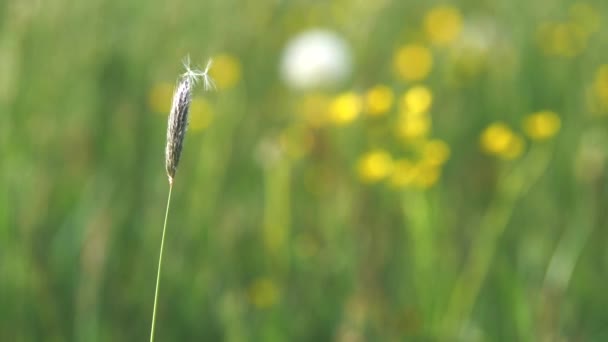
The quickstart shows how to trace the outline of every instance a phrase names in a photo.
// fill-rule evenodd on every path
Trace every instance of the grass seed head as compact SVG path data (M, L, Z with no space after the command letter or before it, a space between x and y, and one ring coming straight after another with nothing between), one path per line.
M179 78L176 89L173 96L172 105L168 120L167 141L165 153L166 170L169 180L172 185L179 162L183 146L185 136L188 124L190 103L191 103L193 88L201 79L205 90L209 90L215 87L214 83L208 73L212 63L210 59L203 71L190 68L190 62L188 56L184 62L186 70Z

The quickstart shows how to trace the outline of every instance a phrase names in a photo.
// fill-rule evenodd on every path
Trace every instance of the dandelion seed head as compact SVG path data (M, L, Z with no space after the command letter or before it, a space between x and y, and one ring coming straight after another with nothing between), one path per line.
M334 32L322 29L313 29L304 32L291 39L287 44L283 53L281 68L281 76L288 86L298 90L313 90L321 88L331 88L337 86L350 76L352 65L352 56L349 45L342 36Z

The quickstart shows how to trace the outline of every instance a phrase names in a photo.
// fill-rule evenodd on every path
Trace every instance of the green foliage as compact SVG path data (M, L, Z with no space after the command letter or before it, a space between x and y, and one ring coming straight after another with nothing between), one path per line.
M166 239L156 324L156 341L296 341L329 340L502 341L603 340L608 334L606 310L607 191L605 171L608 143L608 7L604 1L463 1L450 3L390 0L374 1L84 1L78 2L10 0L0 7L0 332L0 341L139 341L148 339L158 253L168 186L164 168L166 121L173 88L186 54L203 67L207 57L215 57L216 92L194 94L190 125L174 187ZM353 64L350 76L336 87L302 91L291 89L280 76L283 47L298 33L319 26L333 31L351 46ZM371 89L384 89L374 98Z

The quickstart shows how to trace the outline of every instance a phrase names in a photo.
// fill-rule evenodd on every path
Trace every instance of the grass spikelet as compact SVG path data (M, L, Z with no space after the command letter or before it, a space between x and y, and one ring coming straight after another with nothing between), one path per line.
M150 342L154 342L154 333L156 318L156 313L164 245L165 235L173 185L183 146L185 135L187 130L189 110L194 86L202 79L205 90L209 90L215 87L214 83L208 73L212 63L210 59L203 71L190 68L190 61L188 57L184 61L185 72L180 76L173 96L172 105L168 120L167 139L165 154L165 158L166 170L169 181L169 190L162 234L157 273L150 337Z
M187 71L180 76L176 89L173 96L172 106L168 120L167 141L165 154L166 154L165 162L167 175L169 179L169 183L172 184L176 173L182 151L186 131L188 125L189 109L191 101L193 88L202 78L205 91L214 88L214 84L208 73L212 63L210 59L204 71L190 68L188 57L183 64Z

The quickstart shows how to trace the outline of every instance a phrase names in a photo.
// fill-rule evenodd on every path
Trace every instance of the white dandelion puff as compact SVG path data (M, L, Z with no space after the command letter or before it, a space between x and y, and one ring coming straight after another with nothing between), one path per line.
M300 34L289 41L283 54L281 69L282 77L287 84L295 89L306 90L322 87L328 87L335 86L346 79L351 74L351 54L349 46L341 36L333 32L320 29L313 29Z

